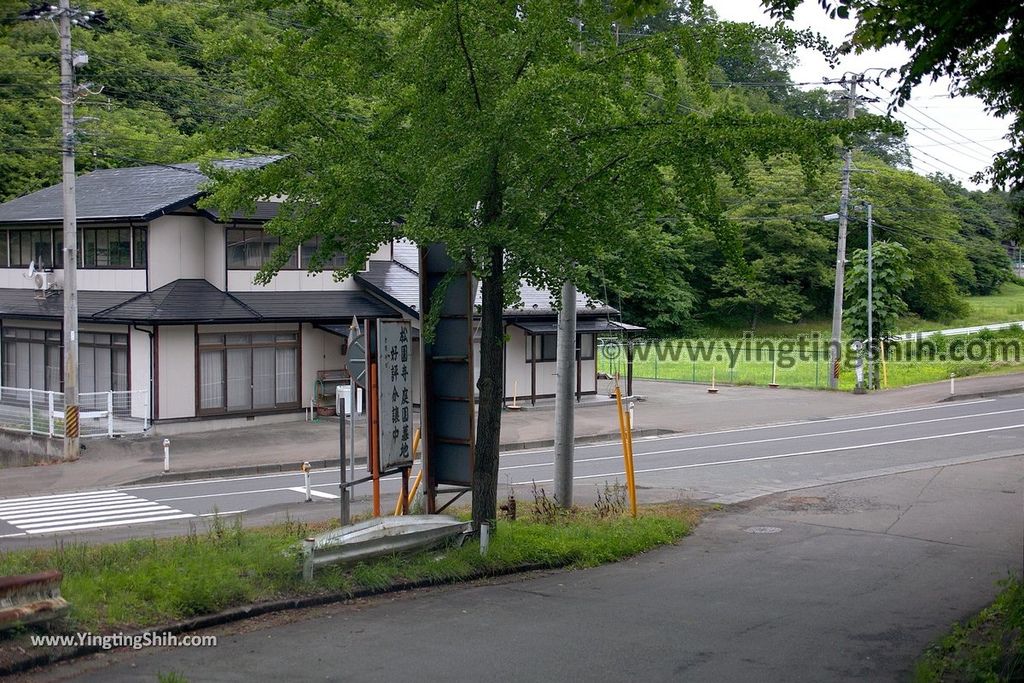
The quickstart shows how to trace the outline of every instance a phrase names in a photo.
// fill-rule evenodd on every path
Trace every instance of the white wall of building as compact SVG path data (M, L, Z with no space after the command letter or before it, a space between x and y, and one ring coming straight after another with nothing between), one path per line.
M152 419L152 376L150 336L145 332L131 327L129 335L130 386L132 394L131 416L137 418L147 418Z
M149 225L148 247L149 281L150 290L154 290L177 279L202 279L206 277L206 229L210 222L198 215L166 215L152 221Z
M195 328L189 324L180 326L162 326L158 328L158 414L157 419L187 418L196 416L195 395Z
M83 290L141 292L145 291L146 285L146 271L142 269L87 269L79 268L77 272L79 289ZM34 280L25 277L27 268L0 268L0 288L21 289L36 289ZM63 269L55 269L52 276L58 284L63 283L64 279Z
M261 291L331 291L356 290L361 289L352 277L339 282L334 281L333 271L326 271L315 274L311 274L303 270L282 270L266 285L256 284L253 280L258 271L252 270L228 270L227 275L227 290L234 292Z
M204 251L205 259L204 265L205 279L219 289L225 290L227 285L226 278L226 238L224 225L207 221L204 231L205 247Z
M510 325L507 329L508 339L506 344L505 369L506 398L512 399L514 394L520 403L531 396L531 378L532 372L531 363L527 359L527 346L532 338L524 330ZM556 361L538 361L536 365L536 396L550 396L556 392ZM581 360L579 365L580 389L582 393L593 393L597 390L596 369L596 360ZM535 342L539 358L540 342L539 336Z
M347 366L347 359L341 352L342 338L338 336L316 328L307 323L302 325L301 342L302 371L301 380L302 406L309 406L314 396L314 388L319 371L340 370Z

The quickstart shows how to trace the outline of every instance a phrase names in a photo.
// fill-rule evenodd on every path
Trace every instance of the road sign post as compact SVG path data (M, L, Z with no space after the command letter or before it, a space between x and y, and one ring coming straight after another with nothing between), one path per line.
M356 480L355 465L355 439L359 386L366 386L366 345L357 320L354 316L350 325L346 353L347 365L350 376L348 404L349 420L349 444L348 455L350 462L350 473L352 482ZM346 526L350 520L350 491L346 482L345 443L345 414L339 414L340 484L341 523Z

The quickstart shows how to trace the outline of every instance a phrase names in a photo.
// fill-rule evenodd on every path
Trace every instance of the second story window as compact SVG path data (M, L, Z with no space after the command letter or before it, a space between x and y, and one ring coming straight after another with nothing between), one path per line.
M300 248L301 256L300 265L303 270L307 270L311 262L313 256L319 247L321 238L318 236L306 241L302 243ZM343 266L347 260L343 254L336 254L326 260L321 266L325 269L329 269Z
M37 268L54 268L52 233L48 228L39 230L16 230L10 231L10 267L26 267L34 261Z
M80 262L84 268L132 268L131 253L131 232L129 228L104 228L96 229L88 228L81 231L81 242L79 246L81 253Z
M147 264L146 228L85 227L78 231L78 267L85 269L118 269L145 268ZM61 228L0 230L0 267L24 268L34 261L39 269L63 268L63 232Z
M227 249L227 268L238 270L256 270L262 267L268 261L280 242L277 237L266 232L260 228L239 228L235 227L226 229ZM293 270L296 266L297 256L293 254L283 268Z

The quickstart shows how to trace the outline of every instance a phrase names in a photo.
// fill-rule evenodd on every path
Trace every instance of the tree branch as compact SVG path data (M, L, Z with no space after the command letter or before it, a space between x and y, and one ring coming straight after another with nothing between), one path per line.
M455 0L455 17L457 33L460 45L468 70L469 80L473 90L477 110L482 112L482 105L479 91L476 80L474 65L466 44L461 19L461 13L459 0Z
M558 205L548 215L541 223L539 227L542 229L546 228L553 220L558 213L564 208L573 194L579 189L609 170L629 156L628 152L618 154L601 166L573 185L567 192L563 193L562 197Z

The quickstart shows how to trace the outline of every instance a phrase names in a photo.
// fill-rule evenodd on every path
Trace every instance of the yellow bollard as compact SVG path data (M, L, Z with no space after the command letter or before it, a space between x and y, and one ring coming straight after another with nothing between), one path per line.
M421 463L421 470L417 475L413 486L408 495L407 501L406 505L411 505L415 494L421 482L423 475L423 468ZM412 453L414 459L418 451L421 435L420 429L418 427L414 434L412 442ZM403 514L403 502L401 493L400 492L396 505L394 516L399 516Z
M628 418L623 409L620 389L616 383L615 394L620 426L620 431L622 436L626 481L627 489L629 494L631 513L634 519L637 515L637 508L634 476L631 431L631 425L628 425Z
M883 389L888 389L887 364L885 354L885 349L884 340L880 340L881 365L882 367L882 385Z

